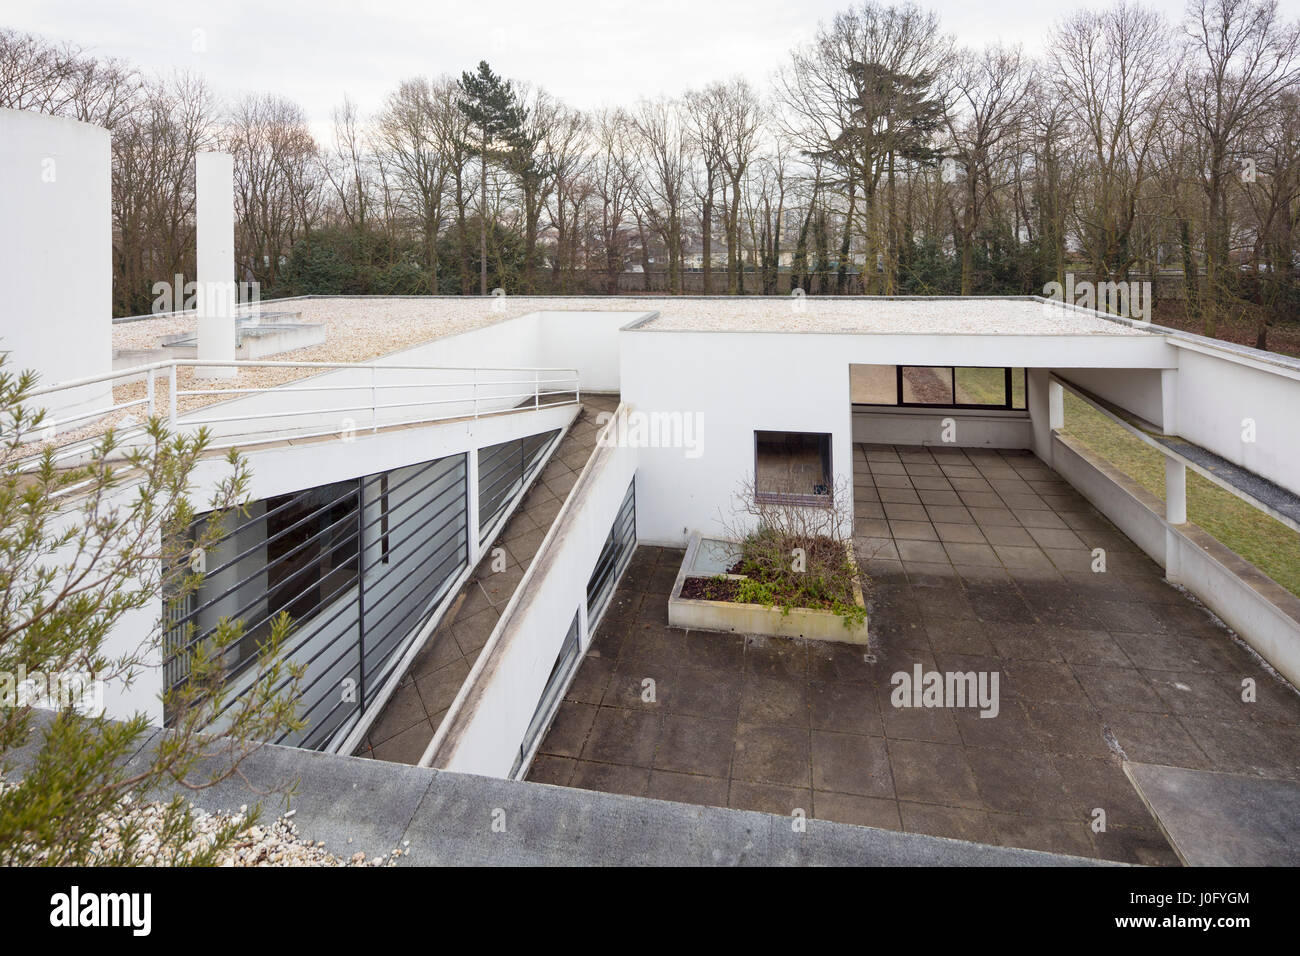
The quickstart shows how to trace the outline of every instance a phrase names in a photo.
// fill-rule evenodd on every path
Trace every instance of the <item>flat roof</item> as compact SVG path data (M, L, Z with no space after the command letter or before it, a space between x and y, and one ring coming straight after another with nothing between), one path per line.
M427 296L338 296L264 300L263 310L301 312L301 322L324 324L327 342L282 356L307 361L363 361L445 336L540 311L627 312L629 322L653 312L637 329L648 331L735 332L739 331L943 335L1144 335L1147 331L1079 309L1057 306L1032 298L980 297L867 297L811 296L801 299L783 296L627 296L604 297L514 296L492 297ZM196 319L192 312L114 322L114 349L157 348L163 335L195 331Z
M660 314L637 328L652 331L737 332L743 331L872 334L969 335L1147 335L1146 330L1081 310L1035 299L988 297L881 298L809 297L803 299L770 297L763 299L673 301L647 300Z

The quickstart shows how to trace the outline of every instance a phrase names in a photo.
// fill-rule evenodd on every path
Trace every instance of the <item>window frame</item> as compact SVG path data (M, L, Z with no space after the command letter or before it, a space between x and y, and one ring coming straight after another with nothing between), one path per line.
M967 369L1000 368L996 366L946 366L930 365L920 366L899 364L893 366L895 370L895 402L890 404L863 402L852 402L854 408L899 408L944 409L1027 412L1027 372L1024 368L1020 369L1026 395L1026 407L1015 407L1014 402L1014 367L1003 367L1004 375L1005 404L956 403L957 369ZM951 403L904 402L904 370L912 368L947 368L951 375L953 398Z
M777 504L788 504L816 508L825 508L833 506L834 488L833 443L833 433L796 431L788 429L754 429L753 436L754 495L756 503ZM759 488L759 458L760 438L762 434L778 434L816 437L822 452L823 481L827 490L824 494L810 494L764 491Z

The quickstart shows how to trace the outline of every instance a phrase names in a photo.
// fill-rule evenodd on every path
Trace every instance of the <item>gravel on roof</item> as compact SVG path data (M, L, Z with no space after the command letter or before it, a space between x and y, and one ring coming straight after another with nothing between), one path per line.
M437 338L537 311L615 311L628 313L629 323L651 311L659 316L639 328L651 331L726 331L837 332L891 334L1085 334L1140 335L1145 331L1075 310L1069 310L1026 299L908 299L728 297L396 297L335 297L280 300L301 312L301 321L325 325L326 343L288 353L276 359L311 361L362 361ZM164 335L196 329L194 316L168 316L114 325L114 349L137 349L156 347ZM277 307L273 299L265 307Z

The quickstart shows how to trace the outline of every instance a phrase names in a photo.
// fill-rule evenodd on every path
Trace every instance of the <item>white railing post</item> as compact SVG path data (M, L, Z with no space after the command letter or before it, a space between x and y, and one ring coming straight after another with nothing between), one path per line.
M1186 492L1186 467L1183 462L1172 457L1165 456L1166 520L1171 524L1183 524L1187 522Z
M177 396L178 384L177 366L174 361L169 368L169 430L175 431L177 427L178 411L178 403Z
M540 406L540 370L535 370L534 374L535 378L535 401L534 405L536 411Z
M147 418L152 418L155 413L155 368L150 367L147 374Z
M466 506L467 558L470 569L476 568L482 556L481 530L479 522L479 484L480 478L478 458L479 453L477 448L471 448L466 453Z
M473 374L472 383L473 417L476 421L479 416L479 394L478 369L474 368L472 374Z
M372 434L377 432L378 401L377 400L377 366L371 364L371 388L372 410Z
M575 403L579 405L581 400L580 383L580 378L576 369L573 370L574 378Z
M1167 581L1176 582L1181 580L1180 536L1174 527L1187 523L1186 496L1186 466L1182 461L1166 456L1165 462L1166 510L1165 549L1165 574Z

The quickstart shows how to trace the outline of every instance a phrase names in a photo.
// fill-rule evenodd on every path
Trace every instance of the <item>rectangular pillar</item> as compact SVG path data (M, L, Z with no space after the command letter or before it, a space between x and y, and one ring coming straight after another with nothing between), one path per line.
M1026 405L1030 416L1033 434L1033 451L1046 464L1051 465L1052 436L1051 385L1050 370L1045 368L1027 368L1026 372L1027 398Z
M1166 578L1172 582L1178 582L1181 575L1179 556L1180 537L1173 526L1185 524L1187 520L1186 497L1186 467L1184 463L1171 457L1165 457L1166 515L1168 526L1165 531L1166 542L1165 549L1165 566Z
M1178 435L1178 396L1177 392L1178 378L1178 369L1161 369L1161 376L1162 418L1161 427L1163 435Z
M479 523L479 489L480 485L478 451L475 447L466 451L466 504L468 549L467 553L468 563L471 570L476 568L482 556L482 546L480 541L481 531Z
M226 153L198 153L196 157L197 357L201 360L234 360L236 355L234 240L234 180L233 157ZM237 367L197 367L194 377L205 379L235 377Z
M1182 524L1187 522L1186 497L1186 467L1184 463L1171 457L1165 457L1166 508L1166 520L1171 524Z

